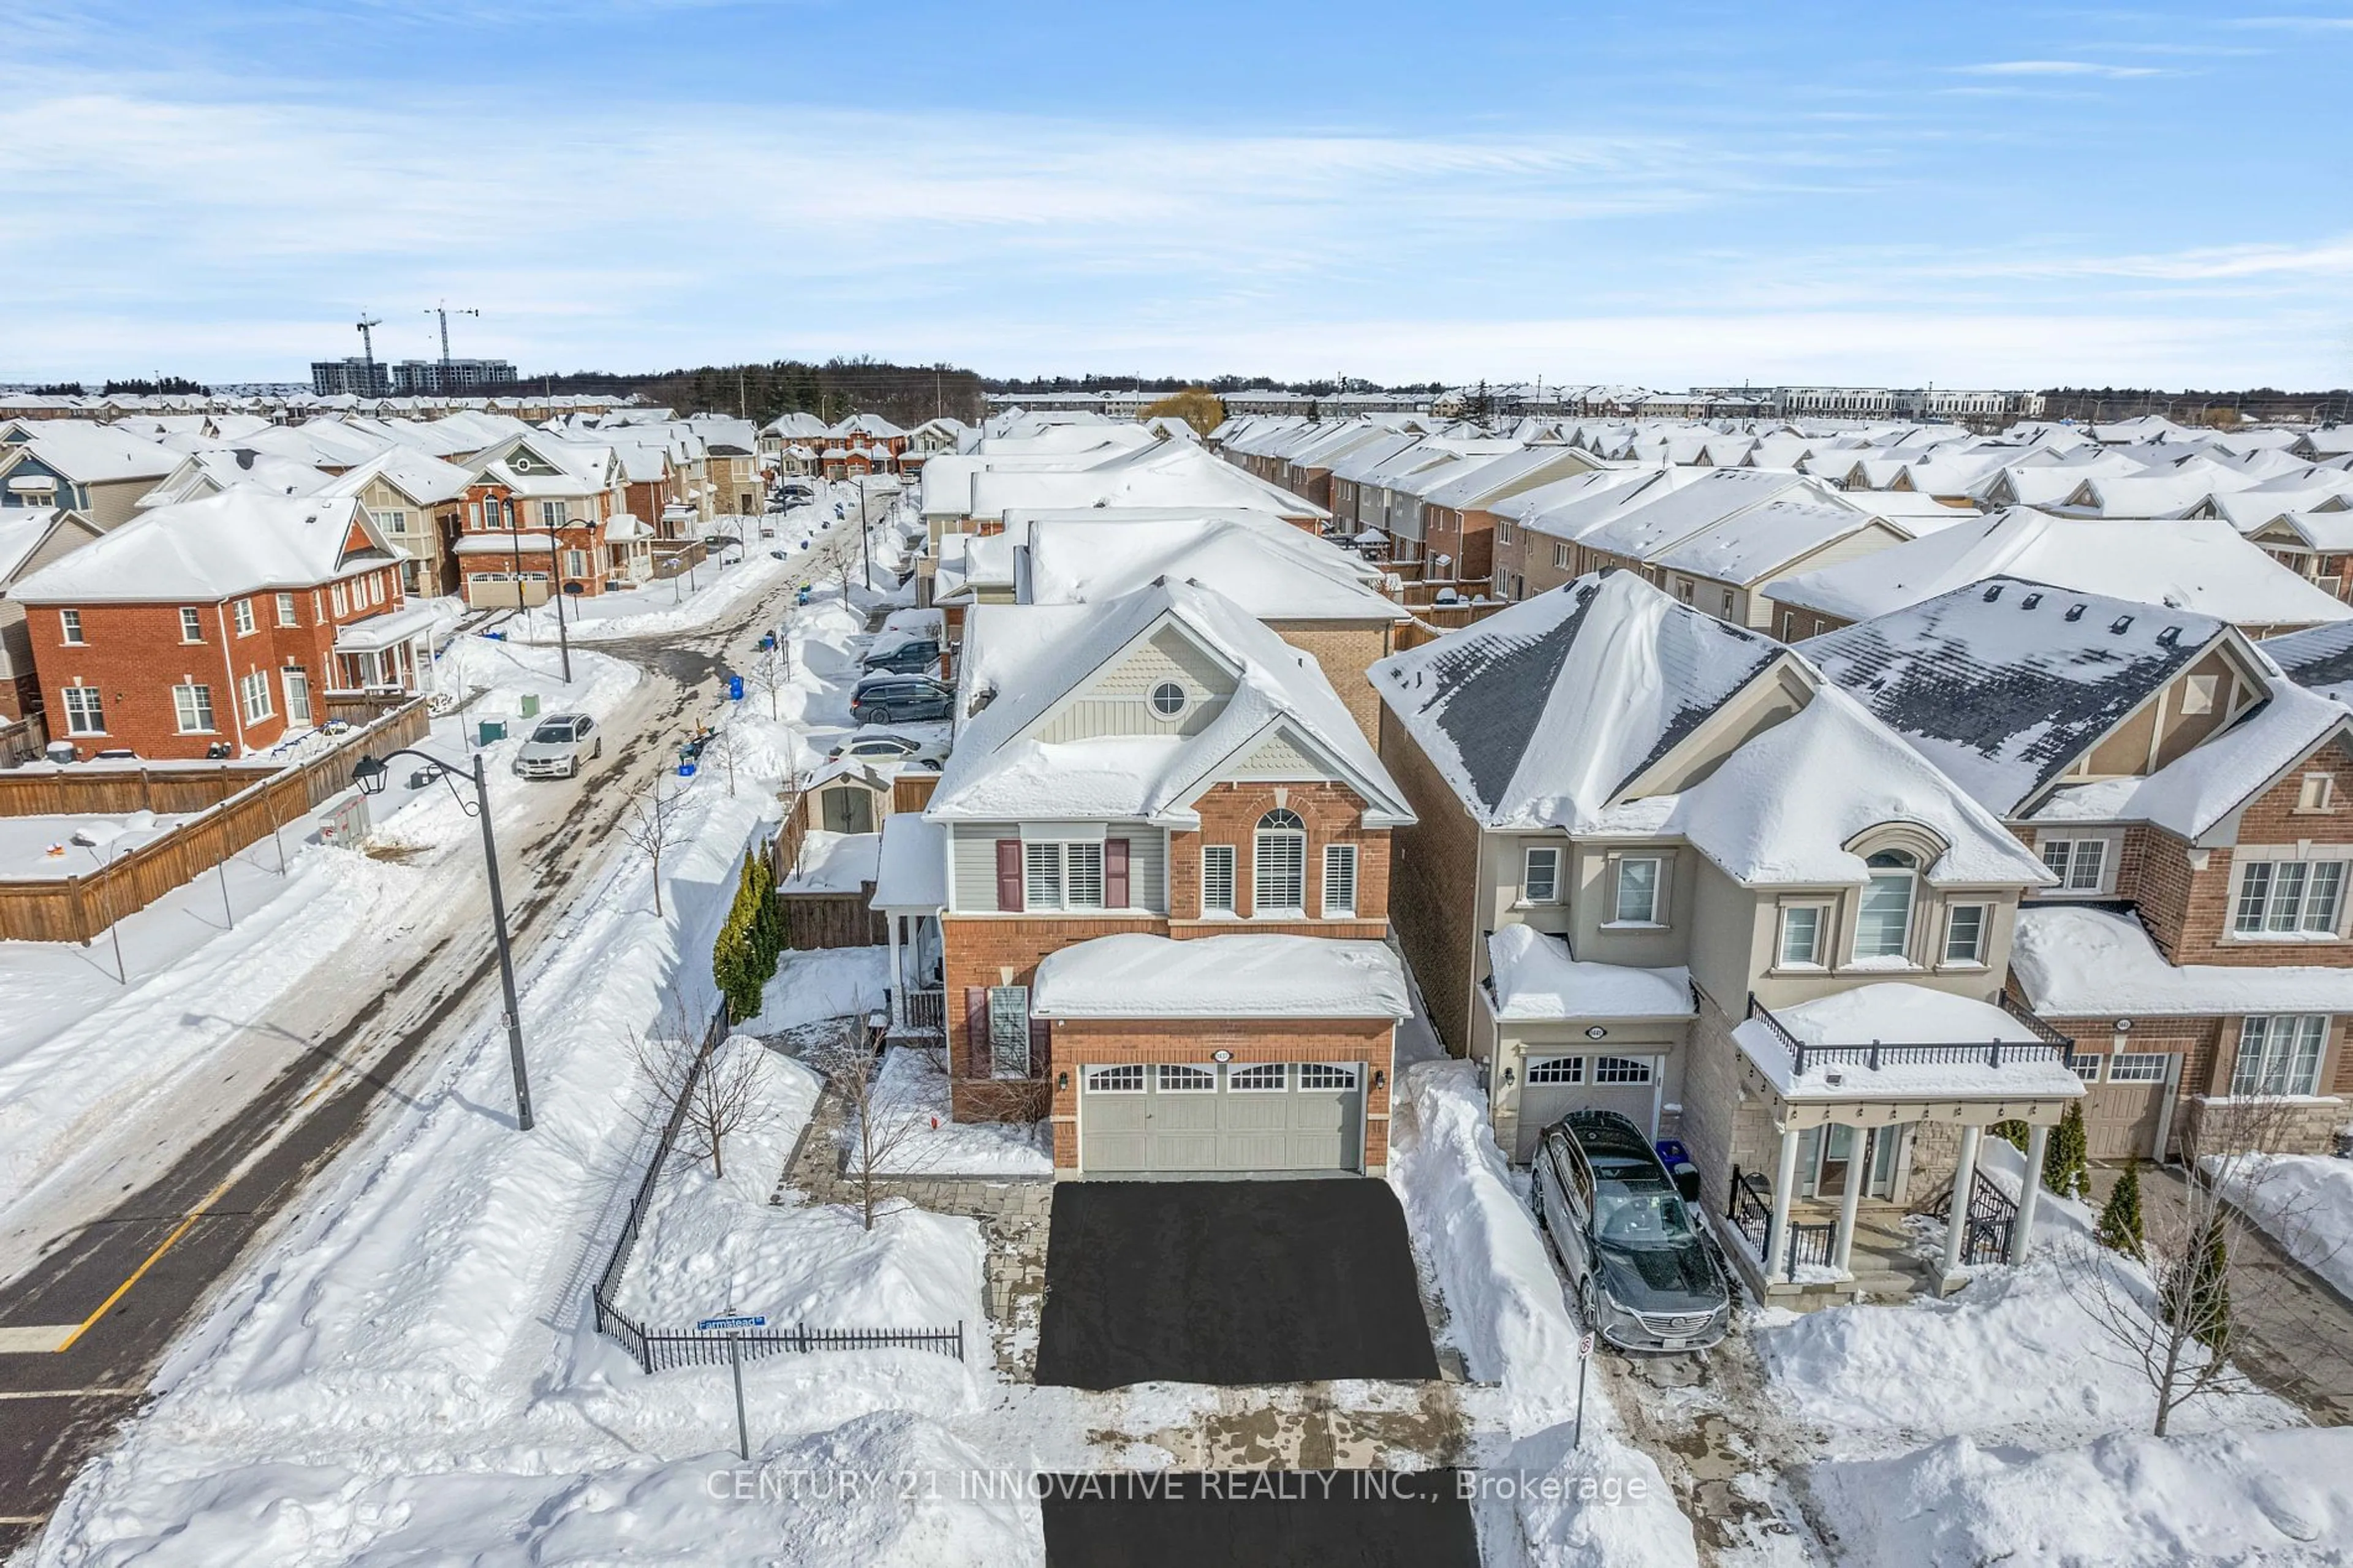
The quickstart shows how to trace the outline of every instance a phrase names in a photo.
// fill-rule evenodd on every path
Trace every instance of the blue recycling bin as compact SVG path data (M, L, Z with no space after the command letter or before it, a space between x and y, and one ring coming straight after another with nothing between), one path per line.
M728 679L728 694L731 700L742 700L744 695L744 680L741 675L731 675Z

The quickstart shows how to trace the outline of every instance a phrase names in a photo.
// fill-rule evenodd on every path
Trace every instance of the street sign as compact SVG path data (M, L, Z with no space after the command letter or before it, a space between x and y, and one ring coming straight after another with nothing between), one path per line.
M768 1324L765 1315L734 1315L701 1320L697 1325L698 1331L704 1331L765 1328Z
M1579 1354L1581 1358L1589 1358L1593 1353L1596 1343L1596 1336L1590 1330L1581 1336L1579 1346Z

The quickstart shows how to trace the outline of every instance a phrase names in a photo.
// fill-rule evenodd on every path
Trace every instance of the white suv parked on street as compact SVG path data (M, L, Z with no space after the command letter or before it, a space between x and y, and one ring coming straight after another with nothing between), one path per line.
M585 761L601 756L601 738L592 719L583 713L561 713L545 716L517 752L512 768L518 775L528 778L576 777Z

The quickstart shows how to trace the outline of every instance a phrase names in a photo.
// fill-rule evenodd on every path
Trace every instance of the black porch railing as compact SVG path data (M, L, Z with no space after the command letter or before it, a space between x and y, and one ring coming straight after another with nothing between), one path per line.
M902 1034L945 1037L945 994L943 989L902 990L899 994L899 1029Z
M1746 1242L1760 1262L1767 1258L1769 1237L1770 1202L1755 1180L1736 1166L1732 1173L1725 1215Z
M1862 1044L1810 1044L1798 1039L1752 992L1748 996L1747 1017L1759 1021L1789 1058L1796 1076L1802 1077L1811 1066L1829 1064L1857 1065L1873 1071L1892 1064L1940 1065L1984 1063L1998 1070L2007 1062L2049 1061L2072 1067L2073 1041L2028 1012L2006 994L2000 999L2003 1009L2028 1026L2038 1037L2033 1043L2000 1040L1888 1044L1876 1039Z
M1725 1215L1750 1247L1760 1266L1770 1264L1771 1201L1761 1183L1734 1167ZM1835 1253L1836 1222L1801 1222L1791 1216L1785 1224L1787 1235L1783 1278L1795 1283L1801 1267L1830 1268Z
M2009 1257L2018 1215L2017 1204L1980 1170L1973 1171L1968 1205L1962 1222L1965 1228L1960 1261L1970 1266L2005 1262ZM1952 1188L1948 1185L1915 1212L1951 1224Z

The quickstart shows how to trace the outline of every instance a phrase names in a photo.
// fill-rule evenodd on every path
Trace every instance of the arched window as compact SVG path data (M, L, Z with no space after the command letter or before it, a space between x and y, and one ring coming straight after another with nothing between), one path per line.
M1261 816L1254 837L1254 913L1260 916L1304 913L1304 869L1306 836L1303 820L1288 809L1278 808Z
M1918 861L1910 852L1890 849L1874 853L1866 858L1867 881L1859 910L1853 954L1859 959L1906 956Z

